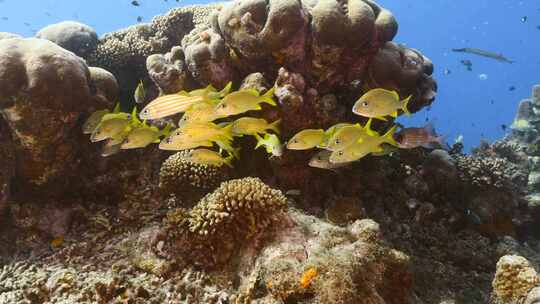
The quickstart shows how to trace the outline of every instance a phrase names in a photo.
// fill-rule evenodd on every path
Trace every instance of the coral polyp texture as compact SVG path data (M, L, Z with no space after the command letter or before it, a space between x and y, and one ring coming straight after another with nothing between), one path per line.
M160 179L159 186L161 190L165 195L172 194L184 198L190 198L190 200L197 200L197 196L201 197L206 193L211 191L227 178L227 173L224 168L215 166L195 163L185 159L189 152L189 150L178 152L170 156L162 163L159 175Z
M241 179L231 180L223 183L213 192L206 195L189 212L179 209L169 214L169 228L176 239L171 240L172 248L168 254L189 257L199 264L203 261L202 266L210 266L226 262L234 251L248 238L261 234L268 226L279 221L287 207L287 200L280 190L270 188L259 179L250 177Z
M540 277L529 261L523 257L514 255L507 255L502 257L501 257L497 263L497 268L493 284L494 291L497 297L507 301L509 300L513 301L522 300L527 296L529 291L535 287L540 286Z

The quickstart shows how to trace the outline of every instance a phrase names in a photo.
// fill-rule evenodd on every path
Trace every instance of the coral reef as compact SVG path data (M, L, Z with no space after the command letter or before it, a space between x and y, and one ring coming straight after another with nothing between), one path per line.
M436 92L432 62L418 51L391 41L397 33L397 22L391 13L370 0L339 2L332 0L238 0L231 3L180 8L142 24L94 40L91 29L78 25L54 25L39 32L44 39L22 39L0 32L0 214L0 302L15 303L364 303L444 303L499 304L513 301L538 302L538 278L534 269L540 261L538 234L540 209L538 135L540 87L534 88L532 100L522 102L510 137L493 144L483 144L470 155L462 155L457 147L451 151L414 149L398 150L384 157L365 157L347 167L331 170L307 167L310 151L288 151L269 160L265 154L243 148L235 169L197 164L187 159L187 151L169 155L152 147L101 158L98 145L90 145L79 129L92 111L110 109L119 98L125 111L132 106L134 86L142 80L146 95L143 104L157 96L211 85L220 89L231 80L238 87L274 93L278 107L264 107L256 115L272 122L281 118L283 139L304 128L326 128L339 122L366 122L350 113L351 105L363 93L377 87L398 91L402 99L412 95L410 111L417 111L433 102ZM375 131L387 130L390 123L378 121L373 124ZM253 146L252 138L246 136L234 144ZM88 41L89 49L80 50L80 41ZM533 195L523 199L527 184ZM66 49L85 57L85 61Z
M91 66L101 67L113 73L119 81L120 87L120 98L126 103L133 100L132 93L140 79L146 79L145 63L149 55L160 53L165 53L173 47L181 44L182 38L194 28L206 23L211 11L222 5L207 5L205 6L192 6L173 9L165 15L154 18L151 23L136 25L121 31L107 34L99 40L96 50L90 54L87 60Z
M75 143L80 136L78 124L81 115L92 109L106 106L114 101L97 97L96 91L114 91L116 87L101 88L102 82L93 83L91 72L81 58L49 41L40 39L16 39L1 39L0 46L0 86L2 87L0 107L0 111L9 128L16 145L16 176L22 180L37 185L43 184L55 177L69 178L69 171L76 170L77 158L83 146ZM108 94L107 98L116 96L113 92ZM113 77L108 75L109 83Z
M225 168L209 165L194 163L185 158L189 154L189 150L178 152L172 155L165 160L162 165L159 173L160 179L159 186L162 192L165 196L173 194L178 198L185 200L189 199L189 202L182 202L187 205L197 200L207 193L218 187L220 183L227 179L227 173Z
M97 48L98 40L97 34L94 29L84 24L73 21L65 21L58 23L49 25L42 29L36 34L36 38L49 40L55 43L61 47L72 52L81 57L86 58Z
M462 179L476 186L502 188L507 187L522 187L526 178L526 173L522 172L516 165L502 158L466 156L458 155L454 157L456 160L456 165L459 170L460 176Z
M494 292L496 296L507 302L516 301L527 296L530 290L537 286L540 286L540 277L529 261L520 256L512 255L507 255L502 257L501 257L497 263L497 268L493 284Z
M229 260L233 252L247 239L263 232L268 226L277 221L287 205L286 199L280 191L269 187L257 178L244 178L224 182L213 192L208 194L197 203L191 210L177 209L168 214L168 230L167 235L174 235L173 239L169 241L170 245L161 250L168 256L186 261L192 261L198 265L205 267L223 264Z

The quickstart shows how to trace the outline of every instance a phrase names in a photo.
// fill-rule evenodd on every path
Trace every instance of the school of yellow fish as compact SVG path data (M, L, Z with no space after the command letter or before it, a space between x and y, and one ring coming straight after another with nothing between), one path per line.
M232 167L232 158L238 158L239 149L233 146L234 137L252 136L258 141L255 148L264 147L268 153L274 156L281 156L283 146L279 138L279 120L269 123L265 119L244 116L232 121L228 118L252 111L262 110L261 104L265 103L276 107L276 102L272 99L273 88L261 96L256 90L248 89L229 93L231 89L231 82L222 90L218 91L210 85L203 89L198 89L190 92L182 91L175 94L162 95L148 103L138 114L135 108L132 113L120 112L118 105L112 112L105 110L96 111L87 120L83 126L83 132L91 135L91 142L106 141L102 151L102 156L109 156L123 149L143 148L153 143L159 143L159 149L175 151L193 149L188 153L190 161L218 166L226 165ZM147 124L147 120L154 120L168 117L179 113L183 114L178 123L178 127L172 131L172 124L161 130L154 126ZM134 96L137 103L142 103L146 98L142 81L136 88ZM215 147L218 151L211 150Z
M379 88L368 91L357 100L352 109L353 113L369 119L364 126L357 123L339 123L327 129L308 129L300 131L289 140L286 145L281 144L279 126L280 120L269 122L264 119L240 115L262 109L261 104L265 103L271 106L276 106L271 89L263 95L252 89L247 89L231 92L231 82L220 91L210 85L205 88L188 92L182 91L175 94L162 95L148 103L138 114L135 108L132 113L120 112L118 106L113 111L103 110L94 112L83 125L83 132L91 135L91 142L106 140L102 153L104 157L125 149L143 148L153 143L159 143L159 149L176 151L190 149L189 156L190 161L218 166L226 165L232 167L232 160L238 157L239 149L233 146L234 137L253 136L257 142L255 148L264 147L268 154L278 157L282 155L284 146L291 150L321 149L308 163L313 167L332 170L347 165L368 155L386 155L400 148L428 147L432 143L441 143L441 137L437 137L431 128L407 128L397 134L398 142L394 138L397 128L396 124L382 135L371 129L372 118L386 121L388 116L396 118L401 112L410 115L407 107L411 96L401 100L397 92ZM172 130L171 124L162 130L148 124L146 120L154 120L168 117L182 113L176 129ZM142 81L135 91L134 96L138 104L146 99Z

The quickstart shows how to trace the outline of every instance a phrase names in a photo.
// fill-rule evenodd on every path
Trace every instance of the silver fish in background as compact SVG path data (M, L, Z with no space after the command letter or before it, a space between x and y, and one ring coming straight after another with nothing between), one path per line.
M415 127L407 128L403 129L395 135L395 139L397 143L399 148L406 149L411 149L419 147L429 148L430 149L442 146L446 147L445 141L445 137L437 135L432 124L428 123L423 127Z
M458 48L456 49L452 49L453 52L459 52L473 54L485 57L494 59L501 62L511 63L515 62L500 54L476 48Z

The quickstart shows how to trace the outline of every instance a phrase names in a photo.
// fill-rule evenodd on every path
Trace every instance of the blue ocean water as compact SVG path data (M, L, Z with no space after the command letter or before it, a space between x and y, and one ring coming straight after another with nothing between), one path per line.
M447 135L450 142L462 134L466 147L476 146L481 139L492 141L505 135L504 126L510 125L520 100L529 96L533 84L540 83L540 1L486 0L467 1L463 0L452 1L444 0L421 1L415 0L379 0L377 2L394 13L398 21L400 29L395 41L418 49L435 63L435 76L438 82L439 94L431 109L422 111L409 118L400 118L401 123L408 126L421 126L428 120L433 122L438 132ZM139 6L132 5L132 0L27 0L0 0L0 30L32 37L36 31L49 24L65 20L76 20L92 26L100 35L132 25L141 17L143 22L148 22L156 15L161 14L174 7L199 3L208 3L212 1L138 0ZM479 48L502 54L516 62L511 64L473 55L452 52L451 48ZM473 71L468 71L460 60L471 60Z

